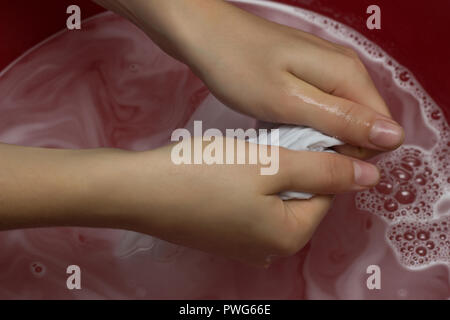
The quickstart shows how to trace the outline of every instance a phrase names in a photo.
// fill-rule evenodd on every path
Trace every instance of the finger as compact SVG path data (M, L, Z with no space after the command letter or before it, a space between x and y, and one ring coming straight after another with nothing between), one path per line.
M317 72L316 63L305 61L300 65L297 57L293 57L289 70L300 78L328 93L369 107L381 114L391 117L390 111L371 78L369 73L354 50L317 38L315 39L321 41L320 45L324 45L330 50L323 50L310 57L319 58L324 62L326 66L321 65L321 70L325 70L325 72ZM350 145L345 145L335 148L339 153L360 159L367 159L377 155L380 153L366 148L355 147ZM311 50L315 50L312 45Z
M350 48L332 43L319 38L314 38L311 46L302 46L302 52L311 51L310 54L304 54L300 62L298 57L293 55L290 60L289 70L299 78L305 81L327 93L370 107L374 110L386 116L391 117L390 111L375 85L369 73L359 57L356 51ZM326 47L328 50L317 50L317 46ZM323 62L318 66L317 61ZM305 61L305 59L310 59L310 61Z
M359 58L357 52L349 48L335 45L343 54L341 54L342 63L334 64L335 72L332 72L326 77L328 88L323 84L323 77L313 79L307 78L308 82L313 84L320 88L327 89L330 94L356 102L360 104L365 105L382 114L392 118L390 111L384 100L381 96L372 79L368 71ZM377 156L380 152L365 148L358 147L347 145L338 146L334 149L339 153L359 159L368 159ZM331 58L325 61L332 61Z
M283 228L281 228L284 232L277 237L282 240L280 250L275 250L272 254L266 255L264 261L265 265L269 265L283 257L291 256L295 254L305 246L311 238L318 226L329 210L333 200L333 196L316 196L308 200L294 200L281 202L285 215L283 215L283 223L288 224Z
M338 154L319 152L295 151L279 148L279 171L272 179L271 184L267 186L269 195L285 191L297 191L318 194L335 194L345 192L363 190L372 187L378 183L380 176L378 169L372 164Z
M403 143L404 137L404 131L395 121L386 116L376 112L371 108L343 98L336 97L326 93L311 85L289 74L283 97L285 108L279 109L279 115L277 120L284 123L294 123L311 127L331 136L337 137L343 141L352 145L383 151L392 150L397 148Z
M391 112L375 85L370 75L363 64L357 57L356 62L352 62L355 66L342 77L336 76L339 74L344 74L345 70L340 70L335 76L332 81L334 85L334 89L329 93L336 96L350 100L369 107L381 114L385 115L392 118ZM340 64L341 68L344 66Z
M284 202L286 213L292 215L296 224L296 242L297 248L302 248L309 240L329 210L333 199L331 196L316 196L307 201L301 200L293 200Z

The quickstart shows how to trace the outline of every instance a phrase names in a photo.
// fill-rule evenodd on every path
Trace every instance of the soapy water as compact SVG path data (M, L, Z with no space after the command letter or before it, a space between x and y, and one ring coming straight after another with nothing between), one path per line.
M407 135L405 146L376 160L383 173L382 184L368 191L338 196L333 207L306 248L293 257L276 262L268 269L258 269L129 231L85 228L53 228L0 232L0 298L101 298L256 299L260 298L285 299L385 299L450 298L448 227L450 223L449 170L450 130L441 110L421 87L412 74L377 46L346 26L312 12L268 2L238 1L240 7L267 18L356 48L395 117L404 127ZM252 126L254 120L234 113L217 101L187 67L167 56L133 25L110 12L84 21L82 31L59 33L28 52L0 74L0 141L20 145L61 148L117 147L132 150L148 150L167 144L174 129L190 125L192 116L219 128ZM66 268L74 263L82 269L82 290L69 291L66 287ZM366 268L377 264L381 270L381 290L368 290Z

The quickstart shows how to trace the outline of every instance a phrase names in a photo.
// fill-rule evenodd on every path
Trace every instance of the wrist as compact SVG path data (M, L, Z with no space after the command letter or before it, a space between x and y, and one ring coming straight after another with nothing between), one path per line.
M168 179L165 161L161 161L157 150L141 152L134 152L119 150L109 150L103 154L99 154L94 158L90 160L91 166L90 173L92 177L89 186L90 193L89 200L93 214L101 227L125 229L150 233L158 234L158 223L163 220L160 214L164 205L168 202L167 190L160 188L161 182Z
M123 170L121 166L125 158L132 153L119 149L99 148L84 150L58 150L59 156L54 157L55 163L54 172L58 182L55 186L53 196L58 204L53 212L44 223L49 225L59 226L63 225L87 227L112 228L121 228L126 221L127 216L110 209L111 205L114 210L114 202L106 203L109 199L108 195L113 190L120 190L120 182Z
M75 150L52 149L17 146L0 144L2 158L0 159L2 180L2 191L4 198L0 212L1 219L0 224L0 230L35 227L68 226L108 227L108 220L97 210L102 199L103 192L101 188L104 177L114 172L111 159L124 152L107 149Z
M130 20L146 33L155 43L167 53L177 59L195 69L198 59L199 61L198 53L207 51L213 40L215 32L212 29L219 23L219 19L224 15L223 8L229 6L224 0L172 0L168 1L154 0L119 0L115 2L113 10Z
M95 149L83 151L86 153L82 162L82 166L86 183L84 188L80 197L83 201L86 210L81 214L80 219L82 224L92 227L128 229L133 225L133 207L128 195L130 191L130 182L133 176L137 171L132 159L136 156L137 152L128 151L117 149Z

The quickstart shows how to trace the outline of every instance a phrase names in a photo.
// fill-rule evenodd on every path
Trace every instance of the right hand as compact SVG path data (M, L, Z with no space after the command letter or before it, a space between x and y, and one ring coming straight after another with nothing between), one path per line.
M337 147L339 152L359 158L366 158L380 151L390 151L400 146L404 139L403 129L391 117L388 109L363 64L353 50L322 39L302 31L272 22L249 13L221 0L175 0L167 1L151 0L100 0L99 2L132 20L168 53L189 65L205 83L214 95L231 108L264 121L308 126L344 141L348 145Z

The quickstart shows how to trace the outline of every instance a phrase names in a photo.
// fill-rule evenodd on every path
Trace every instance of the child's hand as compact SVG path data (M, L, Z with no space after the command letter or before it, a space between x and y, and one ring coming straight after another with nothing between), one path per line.
M279 174L268 176L260 175L260 165L175 165L171 160L172 145L153 151L127 154L113 165L115 169L108 174L101 174L102 183L95 188L102 194L96 200L97 212L102 212L109 218L104 221L123 221L114 227L127 228L152 235L172 242L253 263L264 265L268 257L292 255L306 244L330 207L332 198L329 194L363 189L375 185L378 180L378 172L375 166L337 154L310 152L298 152L280 148ZM309 192L321 195L308 200L283 202L276 194L287 190ZM354 161L358 164L355 170Z
M131 19L149 34L151 38L170 54L188 64L207 85L212 92L229 107L262 120L308 126L340 139L354 146L368 148L364 150L342 146L339 150L356 157L364 157L371 154L367 149L383 151L395 149L402 144L404 137L403 129L391 118L387 107L374 85L364 66L354 51L321 39L304 32L268 21L239 9L221 0L180 0L164 1L146 0L103 0L99 2Z

